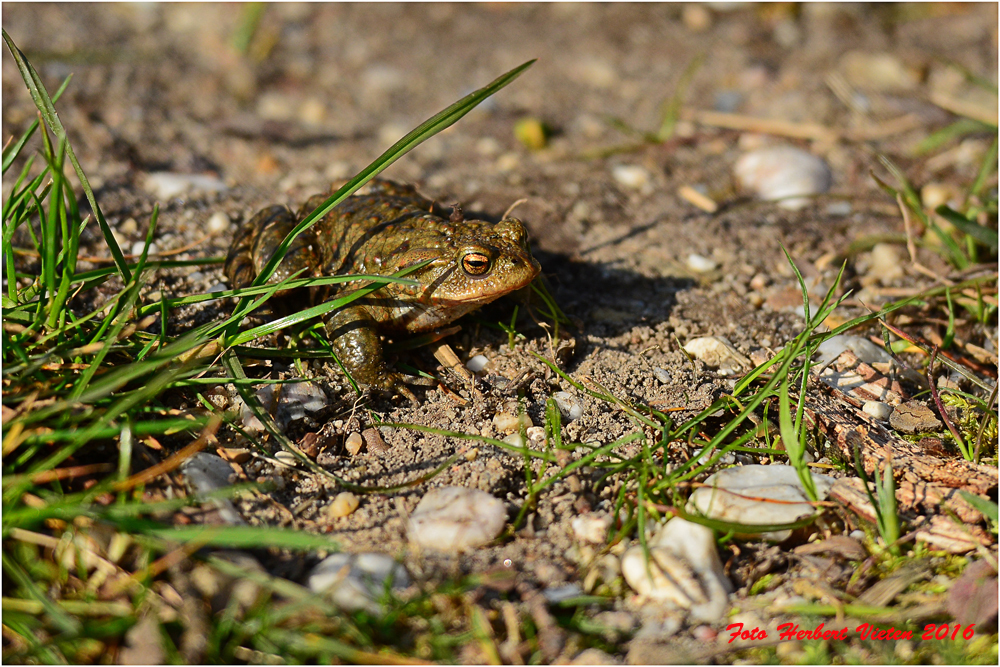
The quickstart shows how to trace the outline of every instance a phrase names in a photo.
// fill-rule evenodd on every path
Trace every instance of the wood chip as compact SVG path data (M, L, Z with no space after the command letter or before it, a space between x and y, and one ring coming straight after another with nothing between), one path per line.
M709 213L715 213L718 209L718 205L714 200L698 191L689 185L684 185L678 189L677 193L681 198L702 210Z

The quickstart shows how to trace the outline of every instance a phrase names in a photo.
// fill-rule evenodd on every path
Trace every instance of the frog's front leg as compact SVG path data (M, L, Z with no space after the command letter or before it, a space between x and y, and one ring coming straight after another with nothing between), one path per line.
M412 401L416 402L416 397L403 383L403 376L389 368L383 356L382 343L374 321L364 306L352 304L336 311L326 319L326 331L335 353L350 375L358 382L386 391L397 391Z

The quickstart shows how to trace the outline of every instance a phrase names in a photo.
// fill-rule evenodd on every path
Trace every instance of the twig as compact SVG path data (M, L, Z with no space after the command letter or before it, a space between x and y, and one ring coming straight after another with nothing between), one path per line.
M938 347L934 345L929 361L927 372L928 383L932 397L936 405L943 420L955 439L957 444L962 452L964 457L968 460L968 450L963 440L952 422L945 409L941 400L935 384L933 373L934 363L939 351Z
M907 241L907 247L913 267L917 271L946 285L954 285L954 282L939 275L923 265L916 260L916 251L912 236L911 228L912 222L909 211L909 207L905 203L901 194L897 193L896 200L902 214Z

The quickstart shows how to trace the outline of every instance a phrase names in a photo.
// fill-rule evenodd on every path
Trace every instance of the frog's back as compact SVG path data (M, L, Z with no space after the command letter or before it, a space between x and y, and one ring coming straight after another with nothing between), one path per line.
M314 227L322 273L326 275L366 273L376 275L387 275L395 272L401 268L398 260L404 255L413 256L413 251L422 250L430 253L451 248L459 226L440 215L440 206L418 194L413 186L386 181L375 181L367 194L352 196L340 204ZM317 194L303 205L298 214L299 220L321 204L325 197Z

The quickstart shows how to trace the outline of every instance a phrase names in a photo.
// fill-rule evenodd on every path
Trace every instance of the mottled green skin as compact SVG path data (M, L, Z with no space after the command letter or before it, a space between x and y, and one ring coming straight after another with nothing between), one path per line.
M383 357L380 333L419 333L441 327L493 300L529 284L541 270L530 254L523 222L509 217L495 224L461 219L460 213L444 219L435 213L443 208L418 194L412 186L375 180L369 194L351 196L294 241L270 282L277 282L305 267L300 277L357 274L389 275L426 259L434 261L406 277L417 280L417 286L391 284L332 313L326 321L326 331L341 362L358 382L386 389L399 388L401 376L388 368ZM279 205L261 211L237 232L226 261L225 272L233 289L249 285L289 231L329 196L319 194L309 199L295 215ZM313 293L314 302L332 295ZM357 284L347 284L343 289L350 290Z

